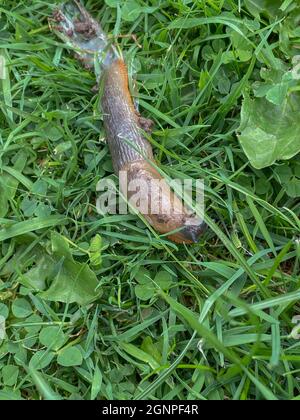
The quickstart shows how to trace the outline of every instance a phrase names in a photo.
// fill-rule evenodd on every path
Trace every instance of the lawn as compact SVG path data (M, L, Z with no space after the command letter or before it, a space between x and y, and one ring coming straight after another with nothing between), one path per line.
M56 2L36 0L2 0L0 7L0 379L0 399L50 399L251 400L300 399L300 275L300 166L299 162L300 140L300 8L297 0L150 0L86 0L84 5L101 23L113 42L122 51L128 65L133 93L142 115L155 122L151 140L157 162L169 179L204 179L207 230L197 245L178 245L148 228L138 215L99 215L96 210L96 184L103 179L116 179L106 143L98 92L94 90L95 76L76 61L71 51L49 30L48 21Z

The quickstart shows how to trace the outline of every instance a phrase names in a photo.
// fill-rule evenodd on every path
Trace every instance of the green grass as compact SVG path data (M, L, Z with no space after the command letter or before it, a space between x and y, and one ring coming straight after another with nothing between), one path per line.
M101 22L107 33L114 35L126 58L131 74L136 73L141 114L156 121L152 139L157 160L170 178L205 179L208 230L198 245L178 246L148 230L141 219L133 215L98 216L95 207L97 182L103 178L114 178L110 156L106 146L98 95L93 95L94 77L82 68L49 30L47 22L53 2L3 0L0 6L0 52L8 64L8 77L0 83L0 314L6 318L7 336L0 343L0 399L236 399L299 399L300 342L293 333L293 318L300 314L299 239L300 193L291 194L277 172L280 163L259 171L251 166L237 138L243 94L251 92L253 83L261 80L260 69L271 69L278 60L290 67L294 47L300 44L300 32L294 27L287 29L294 15L300 12L295 1L275 1L276 6L258 15L252 4L261 5L262 1L205 0L193 1L108 1L88 0L84 4ZM138 44L130 37L116 37L122 34L136 34ZM298 165L296 156L287 165ZM97 285L97 299L91 299Z

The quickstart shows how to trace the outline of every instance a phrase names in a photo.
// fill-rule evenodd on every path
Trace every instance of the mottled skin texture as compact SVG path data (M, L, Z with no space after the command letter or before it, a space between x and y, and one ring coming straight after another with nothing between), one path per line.
M127 171L127 182L138 181L143 181L139 188L145 190L139 192L138 210L143 214L148 222L159 232L163 234L178 230L179 231L168 236L173 241L179 243L190 243L197 242L203 231L203 225L200 220L193 216L189 210L183 206L182 202L170 189L167 183L151 163L154 159L151 145L143 136L142 132L143 124L134 107L128 87L127 67L122 60L116 60L105 72L103 79L103 90L102 104L107 141L111 152L114 169L117 175L120 171ZM136 195L137 190L127 191L128 184L120 181L121 190L129 200Z
M128 87L128 82L127 69L123 60L119 59L114 61L110 67L104 72L103 79L103 94L101 102L104 115L104 123L107 137L107 141L111 152L114 169L117 175L128 163L135 161L149 159L153 160L153 154L152 149L149 143L142 135L142 131L139 122L139 117L134 107Z

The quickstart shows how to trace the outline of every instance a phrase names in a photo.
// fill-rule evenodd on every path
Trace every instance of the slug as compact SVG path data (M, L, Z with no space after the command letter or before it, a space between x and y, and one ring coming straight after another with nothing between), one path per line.
M149 128L148 120L143 119L136 110L129 90L128 75L126 64L113 47L109 45L107 38L99 24L95 21L79 2L75 0L61 5L55 12L50 22L51 27L63 41L76 50L76 57L88 68L93 68L96 59L101 66L101 73L99 77L102 88L101 101L106 139L111 153L113 166L116 175L120 175L120 191L126 196L128 200L145 218L152 227L158 232L165 235L171 240L177 243L197 243L205 228L205 223L187 207L183 205L182 201L170 188L166 181L157 170L151 145L145 137L145 130ZM138 192L138 201L134 200ZM129 186L137 186L137 188L129 188Z

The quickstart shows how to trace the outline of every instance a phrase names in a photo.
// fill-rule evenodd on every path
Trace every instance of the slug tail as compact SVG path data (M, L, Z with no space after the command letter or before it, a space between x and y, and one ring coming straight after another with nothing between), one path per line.
M118 56L115 49L109 42L105 33L100 25L84 8L78 0L70 0L60 5L54 10L53 17L49 19L49 25L51 30L66 44L71 48L75 50L75 56L87 69L94 69L97 76L97 67L105 68L110 66Z

